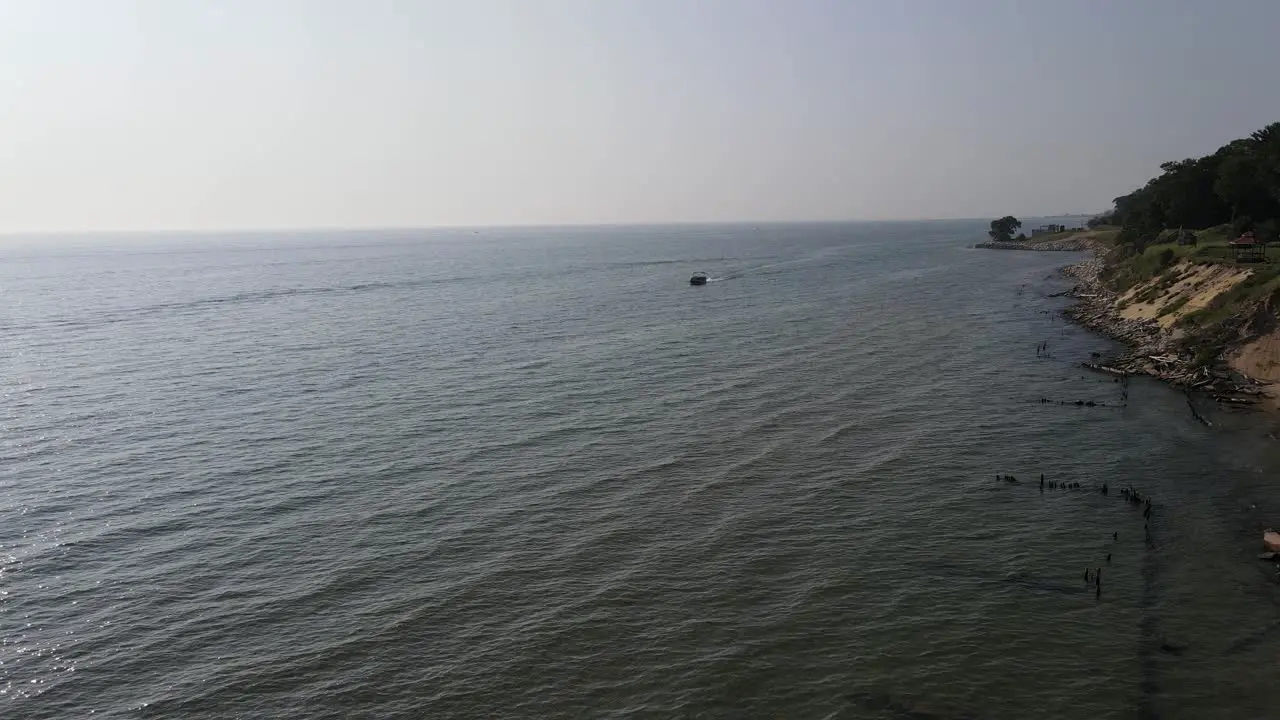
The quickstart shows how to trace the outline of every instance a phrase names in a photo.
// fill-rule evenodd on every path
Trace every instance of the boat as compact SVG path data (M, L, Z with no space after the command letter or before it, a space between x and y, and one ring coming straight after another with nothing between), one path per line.
M704 272L695 272L690 279L690 285L705 285L708 280L708 275Z

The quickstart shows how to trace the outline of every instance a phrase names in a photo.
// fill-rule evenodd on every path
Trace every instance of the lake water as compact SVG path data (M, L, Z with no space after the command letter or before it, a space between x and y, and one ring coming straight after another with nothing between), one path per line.
M1213 428L1194 422L1181 394L1140 378L1127 388L1077 366L1111 344L1061 321L1064 254L974 251L983 222L930 223L526 229L12 239L0 251L0 716L16 718L763 717L810 718L1260 718L1275 714L1280 592L1273 567L1255 560L1262 526L1280 521L1270 421L1212 411ZM1116 491L1128 483L1155 498L1150 528ZM1038 474L1083 488L1039 491ZM714 277L705 288L687 284L696 269ZM1082 573L1102 567L1101 594Z

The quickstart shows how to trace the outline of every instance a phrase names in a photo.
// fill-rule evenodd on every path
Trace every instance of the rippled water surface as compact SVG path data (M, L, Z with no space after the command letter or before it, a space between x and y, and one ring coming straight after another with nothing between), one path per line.
M555 229L11 240L0 252L0 716L18 718L688 717L887 718L1256 718L1273 716L1280 694L1273 663L1280 648L1275 571L1255 560L1259 528L1280 518L1272 477L1279 463L1265 421L1217 412L1212 429L1193 422L1183 397L1155 383L1134 380L1123 408L1120 385L1077 366L1108 343L1060 321L1063 254L973 251L982 223L953 223ZM1150 526L1113 491L1127 483L1156 498ZM1039 491L1038 474L1084 488ZM1085 567L1102 567L1101 593L1082 579ZM687 285L695 269L715 278L705 288Z

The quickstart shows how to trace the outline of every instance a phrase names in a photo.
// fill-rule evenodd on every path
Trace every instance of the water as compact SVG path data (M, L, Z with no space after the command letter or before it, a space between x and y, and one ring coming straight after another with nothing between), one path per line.
M950 223L496 230L27 240L6 245L0 264L3 402L0 420L0 716L17 718L686 717L897 718L1259 718L1280 700L1271 665L1280 646L1275 571L1254 559L1263 525L1280 523L1268 422L1215 413L1213 429L1194 423L1181 396L1153 382L1134 381L1125 409L1110 378L1082 374L1076 364L1108 343L1058 320L1061 254L972 251L982 223ZM1157 499L1150 535L1113 489L1128 482ZM1112 494L1037 489L1039 475L1112 487ZM1108 402L1107 408L1043 405L1038 398ZM1102 596L1083 582L1084 567L1103 567ZM703 288L686 283L694 269L717 279ZM1043 339L1054 357L1035 357Z

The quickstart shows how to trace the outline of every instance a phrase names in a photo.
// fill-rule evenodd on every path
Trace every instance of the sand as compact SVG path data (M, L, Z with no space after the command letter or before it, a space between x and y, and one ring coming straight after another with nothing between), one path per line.
M1155 320L1163 329L1169 329L1183 316L1205 307L1218 295L1230 289L1253 273L1251 269L1222 265L1192 264L1184 261L1172 267L1181 274L1181 278L1153 301L1144 303L1134 302L1136 298L1159 282L1159 278L1137 285L1121 296L1120 301L1129 303L1120 313L1121 317L1128 320ZM1181 300L1186 297L1185 302L1175 310L1162 314L1162 310Z

